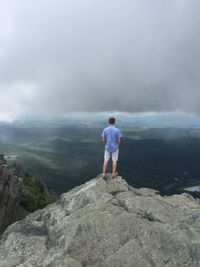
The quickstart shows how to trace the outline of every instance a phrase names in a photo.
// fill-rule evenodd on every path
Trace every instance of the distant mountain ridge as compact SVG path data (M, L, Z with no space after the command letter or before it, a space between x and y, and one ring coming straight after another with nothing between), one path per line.
M99 176L61 195L56 202L29 215L24 219L9 226L0 238L0 266L7 267L33 267L37 266L48 267L63 267L67 266L76 267L159 267L163 266L170 267L177 266L186 267L200 267L200 261L200 201L185 193L171 196L160 196L158 191L147 188L137 189L128 185L126 181L119 176L112 180L111 174L107 174L106 182Z
M79 125L80 126L89 127L93 126L102 128L106 124L109 117L112 116L116 117L118 126L123 127L148 127L152 128L167 127L193 128L200 128L200 117L194 114L190 114L178 112L152 112L134 113L112 112L106 112L102 113L94 112L80 112L76 113L71 113L63 115L51 117L51 118L39 116L26 116L17 118L12 124L18 126L23 126L27 125L32 126L39 126L43 125L48 126L60 127L64 125L73 126ZM7 123L2 123L3 126Z

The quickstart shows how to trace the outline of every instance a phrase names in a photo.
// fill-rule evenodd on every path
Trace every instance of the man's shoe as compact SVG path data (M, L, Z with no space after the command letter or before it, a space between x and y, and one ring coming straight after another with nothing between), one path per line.
M118 176L118 172L114 173L116 174L112 174L112 177L113 179L117 177Z
M106 175L101 174L101 178L103 178L104 180L108 180L107 179Z

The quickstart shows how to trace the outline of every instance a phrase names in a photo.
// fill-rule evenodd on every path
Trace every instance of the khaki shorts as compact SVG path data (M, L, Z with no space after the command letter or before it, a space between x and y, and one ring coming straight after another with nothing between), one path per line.
M104 160L109 160L110 159L110 155L112 155L112 160L114 161L118 161L118 159L119 149L118 149L114 152L109 152L106 150L105 149L104 156Z

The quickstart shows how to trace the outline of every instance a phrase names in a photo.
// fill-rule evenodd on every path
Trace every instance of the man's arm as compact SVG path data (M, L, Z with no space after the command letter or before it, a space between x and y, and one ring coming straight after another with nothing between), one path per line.
M105 130L104 128L102 135L102 143L105 144L106 142L106 135Z
M119 145L121 142L122 136L120 131L118 131L118 135L117 142Z

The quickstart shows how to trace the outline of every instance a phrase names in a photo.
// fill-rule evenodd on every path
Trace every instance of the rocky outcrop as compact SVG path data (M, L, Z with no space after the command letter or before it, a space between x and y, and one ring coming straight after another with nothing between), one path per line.
M61 195L57 202L48 206L29 215L24 219L9 226L0 238L0 266L7 267L17 266L22 267L62 267L69 266L78 267L85 266L90 267L94 266L109 267L139 267L188 266L195 267L200 266L200 204L198 199L194 199L188 194L161 197L158 191L145 188L137 189L130 186L119 176L114 179L108 174L107 182L98 177Z
M28 213L20 204L21 196L21 190L19 186L18 187L19 179L16 175L14 168L10 168L12 167L6 165L6 161L4 157L4 155L0 154L0 233L2 233L5 228L12 223L25 217Z
M41 207L41 201L36 202L35 192L31 189L34 188L38 192L42 187L44 192L40 194L43 196L43 207L46 203L45 201L49 200L49 191L39 181L34 184L34 178L30 176L26 176L21 167L15 164L12 166L7 165L4 155L0 153L0 235L6 228L6 227L16 221L23 219L28 214L32 211L30 207L35 209L35 210ZM55 201L55 196L53 200Z

